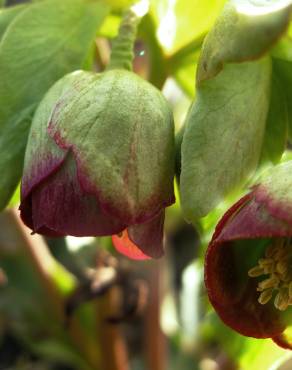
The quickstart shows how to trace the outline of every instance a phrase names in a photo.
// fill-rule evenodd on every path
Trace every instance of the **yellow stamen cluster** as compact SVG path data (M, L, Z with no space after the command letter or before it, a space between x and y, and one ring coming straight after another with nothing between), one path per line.
M275 292L274 304L276 308L282 311L286 310L290 306L292 305L292 249L290 245L290 240L281 238L277 239L266 249L264 258L259 259L258 264L247 272L250 277L258 277L263 275L267 275L266 279L258 283L257 289L260 293L258 300L259 303L264 305L271 300Z

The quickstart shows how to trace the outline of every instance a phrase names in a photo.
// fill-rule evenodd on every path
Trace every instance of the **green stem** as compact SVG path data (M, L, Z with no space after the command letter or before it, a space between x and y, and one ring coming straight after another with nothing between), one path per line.
M110 60L106 70L115 69L121 69L132 70L132 62L134 55L133 50L136 37L137 29L140 19L132 10L128 10L123 16L117 37L113 41L112 50Z
M167 68L165 56L163 50L158 41L156 37L155 30L155 23L152 16L148 12L143 18L140 25L139 30L139 35L145 42L149 46L150 62L149 82L151 83L159 89L163 89L162 88L167 78L169 73Z

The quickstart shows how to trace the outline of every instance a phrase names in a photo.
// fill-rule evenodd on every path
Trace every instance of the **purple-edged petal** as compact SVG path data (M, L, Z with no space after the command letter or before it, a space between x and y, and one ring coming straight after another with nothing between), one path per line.
M291 329L290 327L290 331L288 334L289 329L284 331L283 333L279 335L272 338L275 343L281 347L285 349L292 350L292 342Z
M147 222L140 224L129 226L120 236L116 234L113 238L113 243L118 251L123 254L130 258L135 259L140 259L157 258L161 257L164 253L163 246L163 229L165 213L163 210L151 220Z
M221 243L227 241L261 238L276 237L284 237L292 235L292 227L283 221L272 216L268 211L265 204L257 202L257 199L253 196L249 196L244 198L246 201L236 213L232 213L227 219L220 221L217 227L217 235L212 239Z
M128 232L126 228L123 232L118 235L114 235L112 236L112 240L113 244L118 252L126 256L131 259L136 260L146 260L151 258L143 253L131 240L128 235Z
M151 220L146 222L142 224L135 225L128 227L128 234L130 239L133 243L137 245L140 250L145 254L153 258L158 258L162 257L164 253L163 244L163 230L165 214L165 211L163 210Z
M275 217L284 221L292 226L292 160L282 164L275 167L270 171L270 175L263 180L260 185L256 187L254 191L257 201L264 204L270 214Z
M61 157L59 158L54 158L47 156L47 158L42 160L42 161L37 158L35 159L35 163L30 166L30 171L24 173L22 180L21 187L21 204L19 208L20 210L20 215L23 221L26 225L32 229L34 229L33 225L32 212L31 194L35 187L41 183L46 180L47 177L51 175L58 170L61 166L65 159Z
M58 147L54 141L48 134L47 130L52 111L60 98L69 91L76 91L77 87L73 88L74 84L84 74L81 72L75 72L72 74L67 75L56 83L48 92L40 104L34 116L27 145L24 164L24 168L21 186L21 204L20 209L22 219L26 225L33 229L31 194L35 188L60 168L64 161L68 151ZM49 230L45 230L44 234L49 234Z
M106 214L101 210L97 200L94 195L86 194L80 186L75 162L72 154L69 154L62 166L42 183L34 189L31 195L33 230L36 232L43 232L47 230L65 235L82 236L99 236L110 235L121 232L126 226L118 220L113 218Z

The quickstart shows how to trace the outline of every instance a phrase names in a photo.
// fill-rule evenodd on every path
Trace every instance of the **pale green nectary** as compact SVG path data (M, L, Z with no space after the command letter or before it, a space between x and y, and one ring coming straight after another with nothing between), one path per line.
M271 64L268 57L258 61L239 64L228 64L215 78L203 82L197 90L197 98L190 110L186 120L186 127L182 144L182 170L180 180L180 189L182 205L187 220L194 220L207 214L227 194L246 179L249 173L255 169L259 159L269 105L270 89Z

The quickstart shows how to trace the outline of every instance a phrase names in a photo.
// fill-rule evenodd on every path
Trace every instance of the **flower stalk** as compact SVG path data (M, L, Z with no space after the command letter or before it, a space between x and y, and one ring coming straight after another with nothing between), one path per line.
M111 56L110 61L106 69L108 70L115 69L124 69L130 71L132 70L132 62L134 55L134 47L138 26L140 22L142 16L147 12L148 8L148 1L141 1L135 5L125 12L120 25L119 30L117 37L113 40Z

